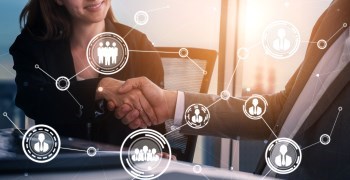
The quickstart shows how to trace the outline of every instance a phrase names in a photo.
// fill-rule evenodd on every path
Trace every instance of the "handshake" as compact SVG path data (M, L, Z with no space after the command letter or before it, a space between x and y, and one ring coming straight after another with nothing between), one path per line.
M142 77L130 79L124 82L108 77L103 79L99 82L95 100L101 100L103 99L107 101L107 106L109 110L114 112L114 116L118 119L121 119L123 124L128 125L130 129L145 128L153 125L157 125L163 123L168 119L173 119L175 110L177 95L177 91L170 91L162 89L145 77Z

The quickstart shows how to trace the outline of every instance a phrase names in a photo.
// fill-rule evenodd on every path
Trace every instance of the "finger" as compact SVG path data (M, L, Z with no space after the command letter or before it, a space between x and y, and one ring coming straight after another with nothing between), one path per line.
M138 120L139 115L139 111L135 109L133 110L127 114L124 118L121 119L123 120L121 120L123 124L127 125L136 120L137 118Z
M123 105L115 110L114 114L117 119L121 119L125 117L128 113L129 113L134 109L128 104L123 104Z
M153 109L149 103L145 98L144 96L141 96L139 100L140 101L141 107L144 110L140 112L142 117L142 113L146 113L144 114L147 115L148 118L151 122L151 124L156 125L160 124L159 123L156 115Z
M128 92L132 90L133 89L142 89L141 86L142 88L144 78L142 77L138 77L140 78L133 78L126 80L123 84L118 90L119 93L123 94Z
M115 103L112 101L108 101L107 104L107 109L110 111L114 111L116 107Z
M140 127L141 125L141 121L142 120L138 119L134 121L129 124L128 127L131 129L136 129Z

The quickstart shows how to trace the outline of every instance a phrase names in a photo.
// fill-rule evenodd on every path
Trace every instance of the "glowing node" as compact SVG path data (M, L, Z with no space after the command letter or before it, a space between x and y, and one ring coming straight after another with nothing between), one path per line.
M134 20L136 24L142 26L147 24L149 20L149 16L147 12L143 11L139 11L137 12L136 12L134 16Z
M342 107L338 107L338 110L341 111L344 109Z
M226 100L228 100L231 96L230 92L227 90L223 90L225 91L222 91L220 95L221 99Z
M265 159L268 166L273 172L280 174L288 174L296 170L299 166L301 162L302 158L302 153L300 147L296 142L291 139L287 138L278 138L271 142L268 146L265 152Z
M83 109L83 107L84 106L80 105L80 109Z
M262 40L262 44L266 54L276 59L285 59L290 57L296 53L296 52L299 48L301 39L299 31L294 25L289 22L278 20L280 21L275 21L269 24L266 28L263 33Z
M91 39L86 49L86 54L87 60L91 68L97 72L104 75L109 75L114 74L122 70L126 65L128 61L129 55L129 49L127 44L123 38L119 35L111 32L104 32L98 34Z
M189 52L188 49L184 48L181 48L179 51L179 56L183 58L189 57L188 56Z
M199 165L195 165L194 167L193 165L193 172L197 174L201 173L202 169L203 168Z
M251 91L251 88L246 88L246 91L249 92Z
M28 158L34 162L39 163L44 163L48 162L52 160L57 156L59 152L61 147L61 143L60 138L58 134L52 127L45 125L40 124L32 127L27 130L23 137L22 142L22 148L24 153L27 157Z
M203 71L203 75L207 75L207 71Z
M171 161L171 148L168 141L163 135L156 131L151 129L140 129L135 131L128 135L121 145L121 149L128 149L127 153L127 157L123 156L123 153L120 153L120 159L123 167L126 172L131 176L137 179L146 180L155 179L162 175L167 169ZM159 154L164 152L168 152L169 157L163 159ZM126 144L128 144L128 148L124 148Z
M98 87L98 90L97 88L98 92L102 92L104 90L103 87Z
M320 137L320 143L324 145L328 145L330 143L331 139L331 137L327 134L322 134Z
M39 68L39 65L37 64L36 63L34 67L37 69Z
M249 50L246 48L239 48L237 51L237 55L239 59L244 60L248 59L248 58L250 54Z
M316 74L316 77L320 77L320 74Z
M265 113L267 109L268 104L266 100L263 96L255 94L254 94L246 100L244 105L243 106L243 111L246 116L250 119L255 120L261 119L262 117Z
M94 157L97 153L97 149L94 147L89 147L86 152L87 152L87 155L91 157Z
M344 28L347 27L347 23L343 23L343 26Z
M5 116L7 116L7 112L3 112L3 116L7 117Z
M56 80L56 84L55 82L56 86L56 88L61 91L64 91L68 90L69 86L70 88L70 81L67 77L61 76L62 77L58 77Z
M26 173L24 173L24 176L27 177L29 175L26 171Z
M187 108L185 112L185 118L187 125L188 125L192 128L196 129L200 129L206 126L208 123L210 119L210 113L207 107L201 104L193 104Z
M317 46L318 48L323 50L324 49L327 47L327 41L323 39L321 39L317 42Z

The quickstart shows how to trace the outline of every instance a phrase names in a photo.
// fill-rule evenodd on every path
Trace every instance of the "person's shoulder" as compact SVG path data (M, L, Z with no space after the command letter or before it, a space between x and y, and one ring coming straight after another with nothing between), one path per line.
M121 23L116 22L112 22L111 24L110 22L110 26L112 26L110 30L111 31L121 36L124 40L128 42L135 41L141 41L147 38L145 34L142 32L136 29Z
M17 36L13 44L11 45L10 50L10 51L14 49L23 49L23 50L27 49L31 49L40 47L40 44L44 43L42 42L44 41L40 41L33 36L28 29L22 29L21 33Z

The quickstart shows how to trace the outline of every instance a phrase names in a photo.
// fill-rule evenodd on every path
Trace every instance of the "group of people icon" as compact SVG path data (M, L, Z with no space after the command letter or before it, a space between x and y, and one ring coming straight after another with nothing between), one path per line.
M132 158L132 161L137 162L152 162L157 161L161 158L160 157L157 153L156 155L157 152L155 148L150 149L148 146L143 146L143 149L135 148L134 153L131 158Z
M103 64L107 66L111 65L111 63L114 64L118 63L117 62L118 52L118 48L115 46L117 46L116 42L113 42L111 47L110 45L112 44L108 41L106 41L105 44L101 42L100 41L99 46L97 49L98 62L99 64Z

